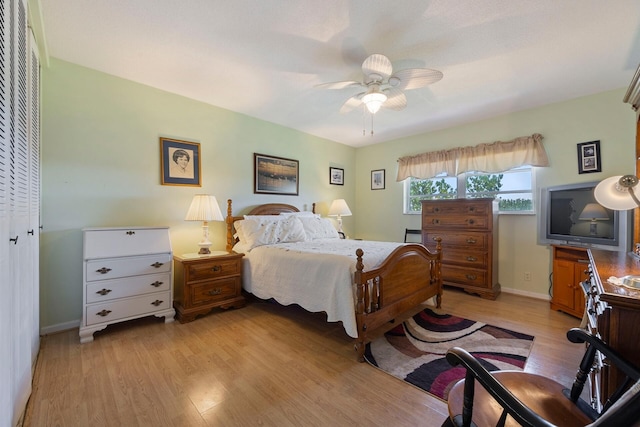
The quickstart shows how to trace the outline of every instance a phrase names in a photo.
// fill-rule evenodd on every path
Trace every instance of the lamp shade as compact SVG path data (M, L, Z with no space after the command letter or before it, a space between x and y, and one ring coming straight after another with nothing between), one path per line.
M369 93L364 96L362 100L366 105L367 108L371 114L375 114L380 108L382 104L387 100L387 96L383 93L375 91L376 92Z
M607 178L600 182L594 189L594 197L599 204L607 208L614 210L627 210L639 207L638 200L634 192L639 179L632 175L626 175L624 176L615 176Z
M332 202L328 214L330 216L349 216L353 215L344 199L337 199Z
M609 216L605 209L601 205L597 203L588 203L584 208L581 213L579 217L580 220L608 220Z
M215 197L207 194L196 194L193 198L185 219L187 221L223 221L224 219L217 201Z

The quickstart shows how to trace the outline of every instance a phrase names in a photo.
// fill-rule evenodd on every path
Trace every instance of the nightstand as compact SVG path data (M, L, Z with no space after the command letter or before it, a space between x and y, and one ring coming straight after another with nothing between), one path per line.
M187 254L173 257L174 261L174 307L177 313L178 320L182 323L193 321L199 315L207 314L211 309L219 307L225 309L233 307L237 308L245 306L245 298L241 295L242 285L242 260L243 254L231 253L223 251L212 251L211 254L204 255L196 254Z

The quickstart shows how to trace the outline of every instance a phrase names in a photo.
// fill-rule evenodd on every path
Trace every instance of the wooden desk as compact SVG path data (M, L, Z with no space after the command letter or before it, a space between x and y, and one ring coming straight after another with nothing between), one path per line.
M590 271L591 277L590 286L587 290L587 312L590 326L593 332L599 333L602 339L621 354L625 358L640 367L640 290L610 283L606 280L612 276L619 278L628 275L640 275L640 260L628 253L589 249ZM601 400L606 400L607 396L614 391L623 377L616 371L610 370L604 360L600 386Z

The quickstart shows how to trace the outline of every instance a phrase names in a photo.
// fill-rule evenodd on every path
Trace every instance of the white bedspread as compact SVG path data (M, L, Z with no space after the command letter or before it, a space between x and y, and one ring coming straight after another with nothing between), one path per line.
M334 239L318 239L311 241L259 246L246 253L243 262L243 288L261 299L273 298L283 305L296 304L311 312L326 312L328 322L341 321L347 334L352 337L357 338L357 331L353 279L356 261L356 249L361 248L364 252L363 259L366 271L377 267L400 243Z

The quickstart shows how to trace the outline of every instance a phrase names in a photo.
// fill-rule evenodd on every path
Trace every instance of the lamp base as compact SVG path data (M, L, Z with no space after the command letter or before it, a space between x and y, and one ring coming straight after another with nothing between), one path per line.
M204 255L212 253L208 247L203 247L199 250L198 254Z

